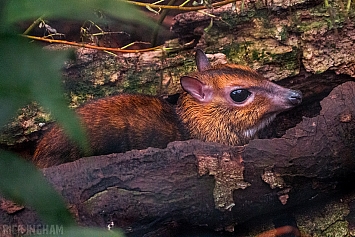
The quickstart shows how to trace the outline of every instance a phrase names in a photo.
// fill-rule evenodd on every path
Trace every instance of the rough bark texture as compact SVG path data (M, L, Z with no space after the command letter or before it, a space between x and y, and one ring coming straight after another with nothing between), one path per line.
M313 75L323 80L317 85L327 85L331 82L333 87L341 82L354 79L355 72L353 51L355 36L353 2L348 13L345 9L347 2L338 1L332 3L328 9L323 7L323 1L316 0L306 1L297 0L293 1L246 1L237 1L235 11L231 4L219 8L205 11L216 17L198 12L191 12L183 13L175 17L175 22L171 28L176 34L178 38L167 41L164 46L173 50L168 52L156 51L137 54L122 54L114 55L83 48L76 50L77 62L68 62L64 75L66 76L65 85L70 102L70 106L75 107L87 100L124 92L137 92L162 95L173 94L180 91L179 77L195 70L194 55L191 49L197 45L205 50L215 63L228 61L239 64L247 64L271 80L282 82L286 79L291 87L300 87L314 94L323 93L322 86L316 86L308 87L309 80ZM28 143L33 145L43 124L51 120L49 116L45 114L35 106L31 105L23 109L15 122L11 123L5 131L0 134L0 146L23 148ZM346 74L338 77L329 74L333 73L340 74ZM304 79L300 85L299 77ZM334 79L339 81L334 84ZM213 25L210 24L213 17ZM207 27L208 31L203 30Z
M84 158L74 162L42 170L44 174L67 201L71 211L75 214L80 224L87 226L99 226L104 228L113 221L115 227L123 228L129 236L167 236L171 231L176 232L182 226L205 226L212 229L223 229L232 230L236 223L242 223L256 216L281 210L286 211L295 206L308 202L313 199L320 199L338 191L346 179L352 179L355 166L355 82L348 82L333 90L321 103L322 109L318 116L311 118L304 118L302 122L288 131L281 139L257 139L242 147L231 147L192 140L183 142L173 142L165 149L151 149L104 156ZM38 224L34 211L25 209L17 212L6 214L4 210L0 210L1 224Z
M272 219L285 212L294 214L301 231L312 236L355 236L355 196L352 184L355 163L354 98L354 84L349 82L337 88L319 105L319 100L327 96L334 87L347 81L354 81L355 71L354 61L355 33L353 3L350 12L346 12L340 1L333 2L328 10L322 7L323 1L246 1L237 1L236 12L231 5L209 11L215 16L211 27L211 16L195 12L178 15L172 29L179 38L165 42L166 47L180 48L180 52L163 53L159 51L136 54L113 55L86 49L76 49L78 60L67 64L65 86L73 108L89 99L125 92L138 92L163 95L179 92L179 77L195 70L193 50L187 50L197 45L205 50L213 63L228 62L249 65L266 77L284 86L301 90L304 95L304 105L278 117L266 132L259 134L261 138L278 138L254 140L242 149L191 141L171 143L167 149L151 149L107 156L86 158L42 171L68 202L69 207L82 225L105 227L110 223L125 230L130 236L165 236L189 226L202 226L210 229L231 231L236 227L236 232L245 237L250 233L240 226L251 228L260 225L262 230L266 219ZM9 125L8 132L0 133L2 145L20 147L35 143L43 124L51 119L36 107L31 105L25 108L16 122ZM33 211L1 202L0 224L36 224L41 223ZM319 201L334 196L331 202ZM343 194L344 189L350 189L350 193Z

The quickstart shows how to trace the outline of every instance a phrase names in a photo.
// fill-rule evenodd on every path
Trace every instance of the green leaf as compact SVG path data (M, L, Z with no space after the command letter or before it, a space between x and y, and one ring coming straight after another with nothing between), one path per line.
M20 107L32 101L36 101L49 110L69 135L73 139L80 145L88 149L87 141L84 137L84 132L74 112L69 110L63 96L63 91L61 83L61 70L64 62L67 58L69 52L52 52L44 50L20 36L4 33L14 31L14 25L22 21L34 20L40 17L51 18L88 20L98 18L97 11L102 11L111 16L120 19L138 22L153 25L150 21L141 17L141 13L132 6L120 0L78 0L74 1L68 0L0 0L0 99L0 126L4 126ZM70 226L75 224L62 199L33 165L8 152L0 150L0 192L2 196L19 204L27 205L37 210L40 217L48 224ZM68 227L62 236L121 236L123 235L112 232Z
M47 224L51 224L67 226L75 225L75 223L70 213L66 208L64 201L45 179L40 171L32 164L7 151L0 150L0 192L5 198L13 200L18 204L31 206L31 207L35 208L40 217L44 219Z
M8 0L4 12L5 15L3 24L11 24L26 20L33 20L43 16L46 18L60 18L86 20L97 20L98 16L94 13L98 11L103 11L111 16L119 19L139 22L147 25L149 21L148 21L142 17L142 12L137 10L134 6L124 1L120 0L74 0L76 1L68 0L14 0Z
M28 40L24 39L19 36L9 35L0 35L0 63L0 111L5 111L0 114L0 126L4 126L15 113L20 106L33 101L37 101L44 107L49 110L59 123L63 126L69 137L75 141L80 146L87 151L89 150L88 143L85 138L85 134L74 112L69 109L63 95L64 94L61 82L61 75L60 71L68 55L68 52L58 51L50 51L44 50L34 44L29 43Z

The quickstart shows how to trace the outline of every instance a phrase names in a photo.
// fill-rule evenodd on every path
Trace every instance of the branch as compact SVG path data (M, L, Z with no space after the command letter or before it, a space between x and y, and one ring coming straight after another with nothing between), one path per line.
M148 7L158 9L170 9L184 11L196 11L206 9L210 8L209 7L203 6L189 7L177 6L161 5L144 3L132 1L125 1L128 3L139 6L144 7ZM237 1L235 0L226 0L224 1L223 1L211 4L211 8L225 5L229 3L233 3Z
M55 43L69 45L94 49L98 50L114 52L125 53L139 53L151 51L160 50L165 50L164 46L159 46L151 48L143 49L137 49L133 50L117 48L102 47L88 44L74 42L63 40L59 40L46 38L34 36L26 35L21 35L24 37L35 40L47 42L51 43Z

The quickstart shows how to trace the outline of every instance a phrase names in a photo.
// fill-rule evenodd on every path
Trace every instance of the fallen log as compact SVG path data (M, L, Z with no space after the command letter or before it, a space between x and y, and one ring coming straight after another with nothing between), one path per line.
M234 226L260 215L277 211L286 211L295 206L336 193L343 182L352 178L355 164L355 82L346 82L333 90L321 103L322 110L319 115L312 118L306 118L294 128L288 130L282 138L272 139L256 139L242 147L228 147L220 144L206 143L195 140L170 143L166 149L151 148L139 151L131 151L126 153L84 158L77 161L42 170L45 176L65 199L80 224L84 226L96 226L105 228L109 225L122 229L130 236L167 236L189 226L202 226L208 229L233 231ZM13 225L34 225L40 223L33 210L27 208L10 214L0 209L0 224Z

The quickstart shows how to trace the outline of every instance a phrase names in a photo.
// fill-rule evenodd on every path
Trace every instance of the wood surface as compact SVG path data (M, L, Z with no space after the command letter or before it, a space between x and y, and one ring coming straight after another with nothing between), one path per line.
M287 131L283 137L271 139L256 139L242 147L230 147L213 143L206 143L195 140L170 143L166 149L149 148L145 150L102 156L83 158L77 161L42 170L45 176L65 199L69 207L81 225L106 228L109 223L114 222L114 227L121 228L130 236L166 236L188 226L197 226L217 230L227 229L232 230L237 223L242 223L263 214L287 210L295 206L311 202L338 192L341 185L352 177L355 166L355 82L347 82L335 88L322 102L320 114L312 118L303 118L303 121ZM39 221L33 210L25 209L11 214L0 209L1 224L37 224Z

